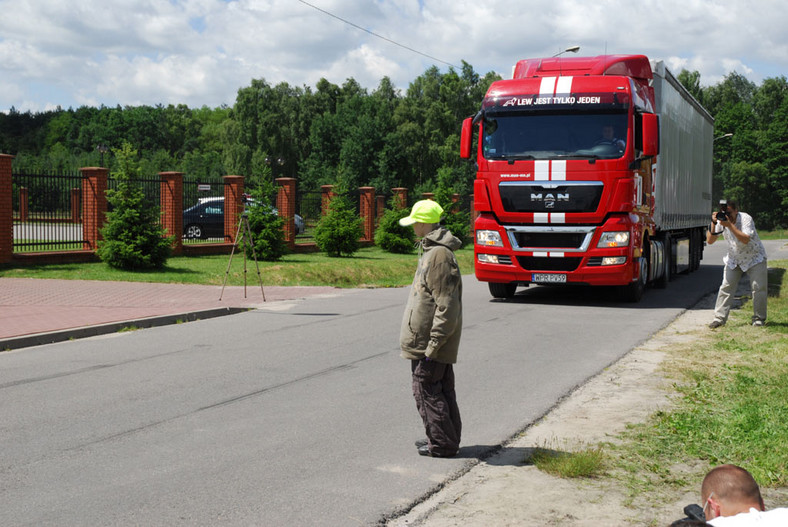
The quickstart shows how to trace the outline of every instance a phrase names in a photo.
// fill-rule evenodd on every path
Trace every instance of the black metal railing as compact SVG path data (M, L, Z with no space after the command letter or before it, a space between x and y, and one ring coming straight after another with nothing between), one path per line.
M143 193L146 206L155 207L158 209L160 206L160 199L161 179L158 177L152 177L150 178L139 178L129 179L129 183L141 189ZM118 190L118 179L110 177L107 181L108 189L113 190ZM112 210L112 205L108 202L108 210Z
M295 207L296 213L302 218L304 226L303 230L296 235L296 242L308 242L314 239L314 230L322 214L322 193L319 191L298 191L296 194L296 203Z
M224 235L224 182L204 182L183 180L183 244L210 243L219 243L232 240Z
M13 239L13 252L33 252L67 250L81 250L84 245L81 214L81 193L83 178L81 174L52 175L40 174L14 173L12 177Z

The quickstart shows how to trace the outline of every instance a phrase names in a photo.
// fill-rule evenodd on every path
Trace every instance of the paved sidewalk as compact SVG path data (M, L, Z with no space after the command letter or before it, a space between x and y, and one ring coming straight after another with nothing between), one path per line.
M0 351L112 332L126 326L148 327L181 321L209 318L256 308L267 303L333 293L341 290L331 287L296 287L264 286L262 293L259 283L231 287L211 286L175 284L15 278L2 277L0 281Z

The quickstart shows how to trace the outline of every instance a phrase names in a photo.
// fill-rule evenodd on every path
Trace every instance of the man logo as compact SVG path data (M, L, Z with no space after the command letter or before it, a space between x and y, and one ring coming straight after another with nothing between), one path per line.
M545 209L554 209L556 202L568 202L570 198L568 193L548 193L543 195L542 193L531 193L531 202L542 202Z

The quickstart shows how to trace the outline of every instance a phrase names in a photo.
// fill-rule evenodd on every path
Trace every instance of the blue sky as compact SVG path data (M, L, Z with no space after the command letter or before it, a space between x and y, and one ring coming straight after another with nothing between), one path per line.
M788 2L773 0L755 2L739 0L597 0L592 3L576 0L530 1L474 0L307 0L310 4L363 28L364 32L296 0L0 0L0 110L39 111L60 107L174 104L184 103L191 107L233 105L237 89L248 86L253 78L263 78L270 82L312 87L321 77L340 85L350 76L371 90L387 75L401 90L433 63L445 72L448 63L458 65L465 59L480 75L492 70L506 77L517 60L551 55L570 45L581 45L580 55L633 52L665 61L676 74L682 68L700 71L702 85L714 84L734 70L758 84L765 78L788 75L788 40L784 26L788 18ZM374 36L370 32L400 43L401 47Z

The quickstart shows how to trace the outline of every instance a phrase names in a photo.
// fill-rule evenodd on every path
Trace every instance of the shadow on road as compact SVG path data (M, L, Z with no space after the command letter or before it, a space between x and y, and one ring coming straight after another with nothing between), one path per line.
M526 288L520 288L513 298L505 300L491 298L489 302L514 305L521 304L584 306L607 308L625 308L642 309L665 308L686 308L688 298L694 297L696 301L710 292L717 289L722 275L722 265L704 265L701 269L691 274L679 274L669 283L666 289L656 289L649 286L640 302L633 303L622 300L619 289L615 287L606 287L579 285L560 286L532 285Z

